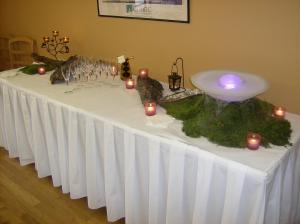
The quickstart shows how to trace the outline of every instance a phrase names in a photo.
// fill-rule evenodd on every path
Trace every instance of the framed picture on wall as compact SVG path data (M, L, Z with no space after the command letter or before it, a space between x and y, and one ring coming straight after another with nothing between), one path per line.
M189 23L189 0L97 0L98 6L98 15L101 16L117 17L124 18L144 19L155 20L161 20L165 21L178 22Z

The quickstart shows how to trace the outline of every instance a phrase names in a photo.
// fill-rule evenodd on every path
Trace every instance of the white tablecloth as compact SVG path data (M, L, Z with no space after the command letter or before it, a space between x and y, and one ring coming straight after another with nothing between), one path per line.
M87 89L87 85L70 93L74 85L66 86L65 84L49 85L49 74L42 76L32 76L21 74L15 76L16 70L0 73L0 144L8 150L10 157L19 157L22 166L34 162L39 177L52 176L54 186L62 186L63 193L69 193L72 199L87 197L89 208L94 209L106 206L109 221L115 221L125 216L127 224L219 224L258 224L262 223L273 224L283 223L287 224L300 223L300 140L300 116L288 113L288 119L292 122L293 133L292 138L293 146L285 148L283 147L261 148L257 151L227 148L215 145L203 138L193 139L184 135L181 130L181 121L168 121L168 127L148 125L155 123L154 119L163 121L166 117L164 110L160 107L155 118L146 117L137 92L133 90L126 90L120 80L103 79L100 83Z

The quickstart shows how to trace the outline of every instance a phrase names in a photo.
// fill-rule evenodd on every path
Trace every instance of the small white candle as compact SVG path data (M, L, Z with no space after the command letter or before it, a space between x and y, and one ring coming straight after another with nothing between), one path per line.
M69 42L69 38L68 37L64 37L63 40L64 43L68 43Z
M45 43L49 42L49 37L45 36L47 37L43 37L43 39Z
M154 107L153 106L149 106L148 109L149 112L153 112L154 111Z
M59 32L55 30L54 32L53 30L53 36L58 36Z

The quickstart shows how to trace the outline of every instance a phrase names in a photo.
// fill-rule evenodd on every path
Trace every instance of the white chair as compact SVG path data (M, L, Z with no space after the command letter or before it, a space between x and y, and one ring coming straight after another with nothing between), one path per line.
M34 61L33 60L31 56L34 51L34 42L32 39L25 37L14 37L16 38L11 38L9 41L9 51L11 68L16 68L25 66L30 64Z
M0 36L0 71L8 70L9 69L11 65L10 63L9 48L9 41L10 37L6 36Z

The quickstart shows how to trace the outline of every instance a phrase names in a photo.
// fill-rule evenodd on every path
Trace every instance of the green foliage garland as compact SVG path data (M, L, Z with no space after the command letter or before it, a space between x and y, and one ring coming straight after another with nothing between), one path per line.
M19 70L22 72L26 74L33 75L38 73L38 68L42 66L45 67L46 71L50 71L55 69L55 67L49 64L31 64L33 65L29 65Z
M267 102L261 100L257 98L253 98L243 102L234 102L228 103L221 101L219 101L206 95L198 95L175 102L169 103L163 103L162 105L167 111L167 113L178 119L183 120L183 130L187 136L194 137L199 137L203 136L207 138L211 141L217 144L230 147L237 147L241 148L246 147L246 139L249 132L259 133L262 137L262 145L267 147L271 144L282 146L288 145L291 133L291 126L289 121L272 116L274 106Z

